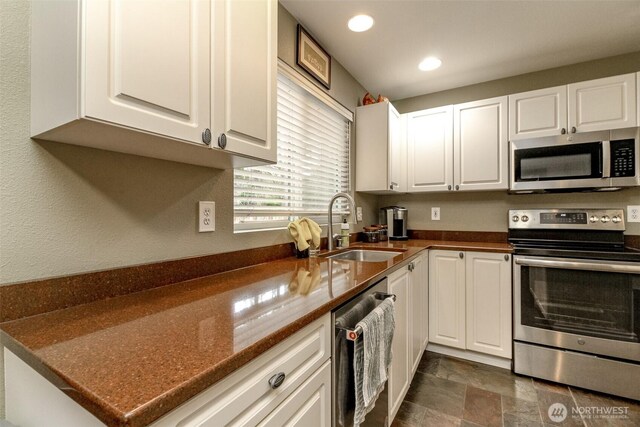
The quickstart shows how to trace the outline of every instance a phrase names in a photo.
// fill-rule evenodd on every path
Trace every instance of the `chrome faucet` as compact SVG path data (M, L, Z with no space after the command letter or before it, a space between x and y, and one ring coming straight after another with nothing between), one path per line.
M337 235L333 236L333 215L332 211L335 200L339 198L345 198L349 202L350 212L354 219L354 223L358 222L355 213L356 213L355 202L352 196L343 192L341 192L334 195L331 199L329 203L328 220L328 228L327 232L328 244L328 250L330 251L334 249L334 239Z

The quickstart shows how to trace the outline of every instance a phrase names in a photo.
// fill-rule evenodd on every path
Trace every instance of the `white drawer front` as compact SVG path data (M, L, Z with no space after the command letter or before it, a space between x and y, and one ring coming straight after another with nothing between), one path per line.
M325 365L316 372L301 386L297 389L261 423L259 427L325 427L331 425L331 364L328 360Z
M260 422L313 374L330 356L331 337L330 314L327 314L260 356L158 421L152 426L157 427L173 426L186 427L255 426ZM269 387L269 379L280 371L287 375L284 381L276 390Z

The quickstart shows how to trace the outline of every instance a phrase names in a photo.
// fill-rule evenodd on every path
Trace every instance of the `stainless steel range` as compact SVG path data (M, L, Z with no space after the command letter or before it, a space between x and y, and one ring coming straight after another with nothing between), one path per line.
M521 374L640 400L640 251L624 247L624 212L619 209L531 209L509 211L509 240L515 247L514 258L514 372Z

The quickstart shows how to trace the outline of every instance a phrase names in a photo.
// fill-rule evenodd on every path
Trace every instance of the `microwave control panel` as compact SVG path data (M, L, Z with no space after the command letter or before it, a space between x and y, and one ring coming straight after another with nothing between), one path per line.
M635 160L636 156L635 149L635 143L634 139L624 139L620 140L614 140L610 141L611 153L611 177L631 177L635 176Z

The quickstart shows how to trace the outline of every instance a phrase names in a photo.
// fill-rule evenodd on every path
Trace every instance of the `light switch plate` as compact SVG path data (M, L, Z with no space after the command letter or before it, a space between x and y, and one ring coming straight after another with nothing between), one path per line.
M432 207L431 210L431 219L435 221L439 221L441 218L440 211L440 207Z
M362 221L363 219L362 207L358 207L360 206L356 207L356 220L358 221Z
M209 201L199 201L198 230L200 232L211 232L215 231L215 202Z
M628 206L627 207L627 222L631 223L632 222L640 222L640 205L630 205Z

